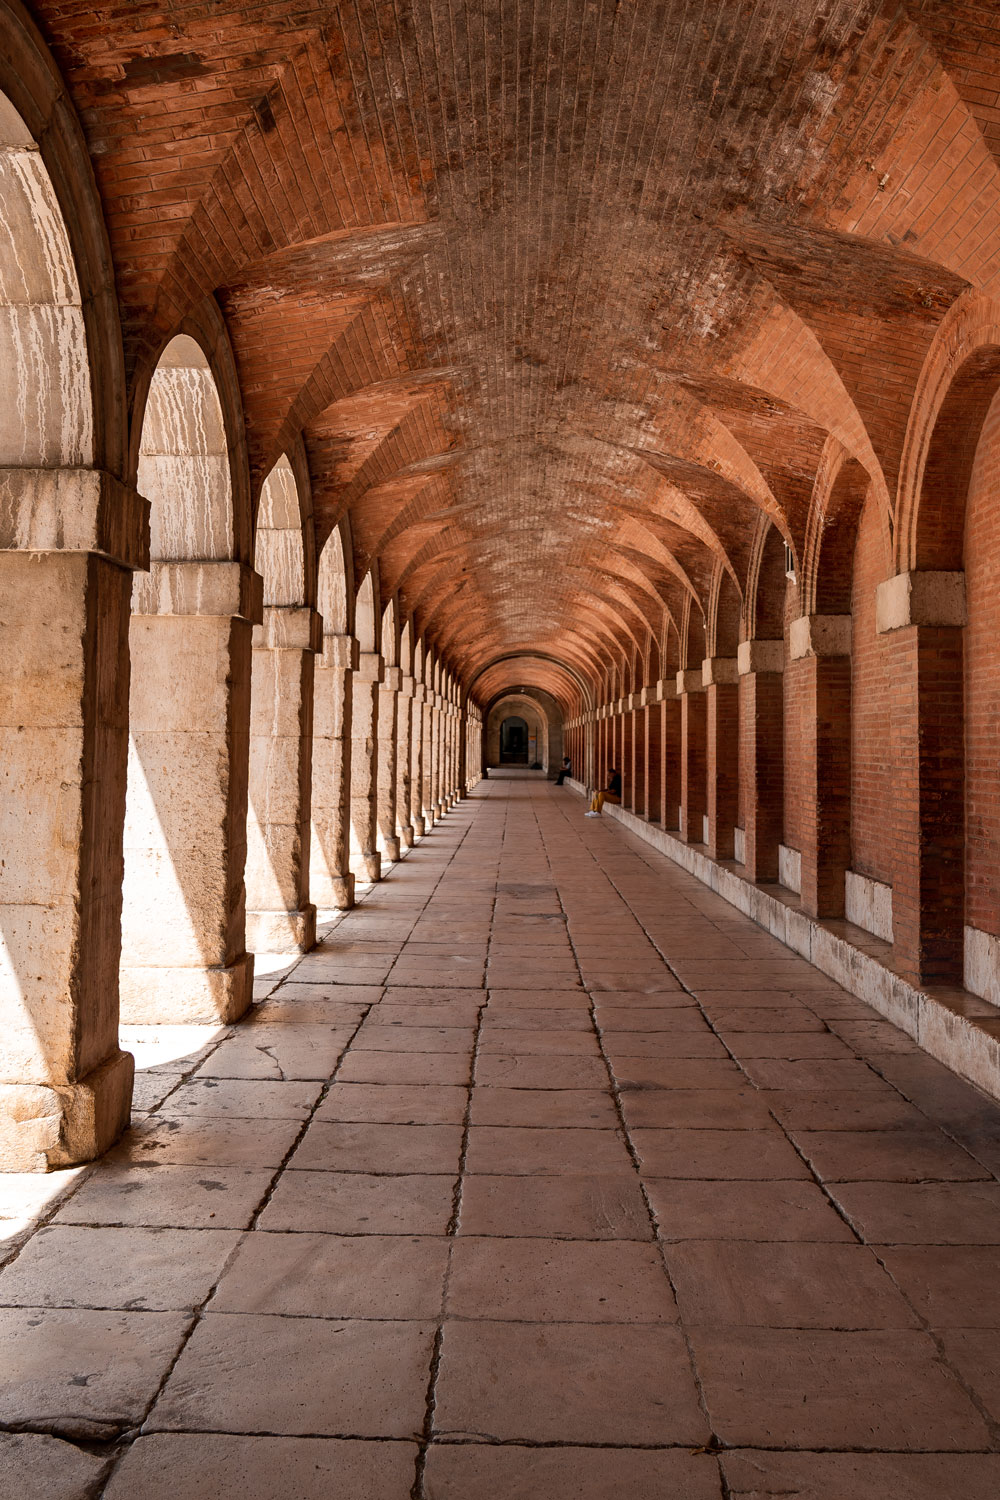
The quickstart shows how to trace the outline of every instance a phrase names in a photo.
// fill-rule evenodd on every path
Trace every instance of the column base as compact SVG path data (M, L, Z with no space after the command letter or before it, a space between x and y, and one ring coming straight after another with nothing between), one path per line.
M70 1085L0 1083L0 1171L41 1172L88 1162L106 1152L129 1125L135 1061L130 1053L118 1051L83 1079Z
M381 879L381 854L376 851L352 855L351 862L355 877L366 883L375 883Z
M246 943L252 951L270 953L309 952L316 945L316 907L310 904L299 910L277 911L273 910L257 911L248 911L246 915Z
M413 837L423 837L425 833L425 820L423 816L415 816L412 821L412 827Z
M123 967L120 976L120 1017L122 1024L227 1024L238 1020L252 1004L254 959L252 953L242 955L230 965L205 967Z
M415 834L413 826L407 825L400 829L400 842L402 847L407 848L413 847Z
M385 860L392 862L398 862L400 858L400 851L401 843L398 837L383 837L383 845L382 854Z

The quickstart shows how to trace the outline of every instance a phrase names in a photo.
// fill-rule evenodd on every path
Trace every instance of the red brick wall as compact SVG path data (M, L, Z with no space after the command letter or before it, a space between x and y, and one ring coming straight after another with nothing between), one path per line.
M887 833L887 819L894 801L894 775L890 739L890 711L892 688L886 639L876 634L875 601L877 585L887 574L876 504L870 500L863 511L856 544L852 606L853 622L852 779L852 869L871 878L892 884L894 874L893 851Z
M783 675L784 797L784 828L782 842L792 848L801 849L808 825L808 803L811 797L802 748L806 741L808 700L801 662L790 662L788 651L788 629L790 621L799 613L796 590L788 589L789 597L785 613L785 654L786 668Z
M993 401L981 436L970 485L966 517L965 554L968 618L965 645L966 704L966 923L991 933L1000 935L1000 499L1000 395Z

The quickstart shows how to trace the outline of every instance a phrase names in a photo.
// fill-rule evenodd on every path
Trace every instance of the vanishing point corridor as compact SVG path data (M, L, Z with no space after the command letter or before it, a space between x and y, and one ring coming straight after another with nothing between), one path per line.
M145 1114L105 1160L81 1171L46 1223L0 1273L4 1425L35 1427L9 1439L4 1496L160 1500L285 1495L291 1500L511 1500L719 1500L782 1494L858 1500L993 1500L1000 1490L1000 1387L990 1358L1000 1324L1000 1109L672 863L608 820L584 820L580 797L528 773L493 774L268 993L238 1029L206 1028L204 1047L139 1075Z

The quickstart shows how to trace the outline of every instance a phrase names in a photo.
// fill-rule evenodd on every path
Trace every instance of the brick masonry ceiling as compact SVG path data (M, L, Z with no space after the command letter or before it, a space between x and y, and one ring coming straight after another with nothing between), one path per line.
M683 641L688 617L707 616L726 574L742 598L762 517L773 519L799 558L806 545L813 479L825 453L847 451L874 483L890 531L909 411L920 366L942 317L967 288L991 292L997 277L1000 16L995 5L910 0L400 0L120 3L44 0L34 8L82 119L109 225L131 377L138 384L190 308L214 294L224 311L236 352L256 487L300 431L306 437L319 542L349 513L358 578L377 557L382 585L468 683L490 662L527 654L536 680L567 702L567 674L545 666L551 656L594 681L672 624Z

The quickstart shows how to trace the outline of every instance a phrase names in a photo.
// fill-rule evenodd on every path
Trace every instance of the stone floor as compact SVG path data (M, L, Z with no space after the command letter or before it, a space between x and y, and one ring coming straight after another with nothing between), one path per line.
M258 1005L250 1024L194 1038L198 1051L149 1066L139 1081L146 1114L106 1162L63 1180L31 1179L24 1191L58 1193L28 1238L16 1180L0 1181L0 1208L11 1230L0 1289L0 1493L2 1500L492 1500L711 1500L793 1495L805 1500L995 1500L1000 1490L1000 1110L670 862L610 822L584 819L580 798L534 777L486 782Z

